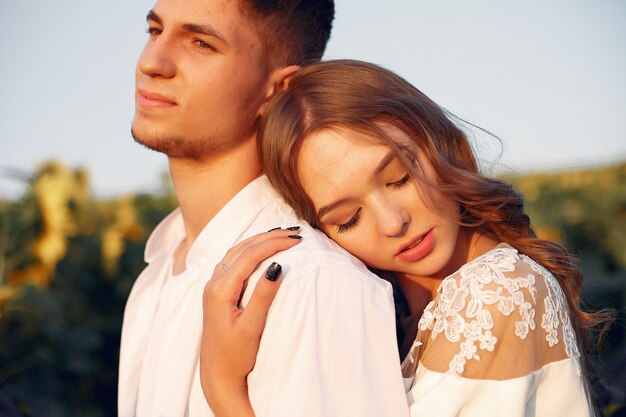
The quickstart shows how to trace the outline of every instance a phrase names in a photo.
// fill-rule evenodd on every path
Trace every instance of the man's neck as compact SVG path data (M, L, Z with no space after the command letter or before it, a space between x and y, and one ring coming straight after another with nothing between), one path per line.
M201 231L226 204L242 189L261 174L261 166L257 156L255 139L247 141L240 146L201 162L176 158L169 158L169 165L177 198L185 225L186 237L181 252L183 259Z

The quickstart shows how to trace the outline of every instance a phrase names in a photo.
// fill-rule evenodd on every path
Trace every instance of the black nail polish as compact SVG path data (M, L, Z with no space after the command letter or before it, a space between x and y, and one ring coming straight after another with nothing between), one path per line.
M273 263L267 268L265 275L266 278L271 281L276 281L281 272L282 268L281 265L275 262L271 262Z
M281 229L281 227L274 227L276 228L269 229L268 232L269 232Z
M301 227L299 226L294 226L286 228L286 230L294 231L299 230L300 230Z
M302 239L302 236L298 235L290 235L286 237L289 237L287 238L294 239L298 239L298 240Z

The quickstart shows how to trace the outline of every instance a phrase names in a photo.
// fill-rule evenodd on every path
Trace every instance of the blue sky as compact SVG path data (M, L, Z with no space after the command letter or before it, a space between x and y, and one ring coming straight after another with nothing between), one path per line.
M497 171L523 171L597 165L626 159L626 2L619 0L489 1L411 0L376 2L369 0L336 0L336 21L325 58L354 58L376 62L401 74L446 109L500 136L503 144L503 157L493 165L500 144L486 136L477 136L479 153ZM55 159L73 167L89 168L93 192L101 197L140 191L155 191L167 166L166 158L135 145L129 132L133 114L134 65L146 39L145 15L154 2L145 0L96 2L73 0L24 0L0 2L0 142L0 196L17 196L24 187L4 174L7 167L28 173L44 160Z

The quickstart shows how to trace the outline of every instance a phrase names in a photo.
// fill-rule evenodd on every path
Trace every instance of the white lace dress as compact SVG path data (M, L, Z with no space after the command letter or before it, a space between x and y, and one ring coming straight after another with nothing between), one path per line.
M420 321L417 337L402 366L411 416L473 416L482 417L497 416L580 417L592 415L589 406L581 376L579 353L563 293L554 276L544 268L507 244L500 244L494 249L463 266L459 271L443 280L438 290L438 295L426 308Z

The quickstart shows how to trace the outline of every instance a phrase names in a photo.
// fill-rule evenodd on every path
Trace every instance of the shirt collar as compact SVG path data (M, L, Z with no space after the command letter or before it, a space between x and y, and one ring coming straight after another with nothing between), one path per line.
M194 242L187 256L187 269L202 265L215 254L218 249L224 248L223 252L236 243L238 238L262 209L279 197L264 174L252 181L231 199L204 228ZM185 233L184 222L179 208L177 208L164 219L152 233L146 245L145 260L149 263L165 251L169 254L184 239Z
M161 221L151 234L146 244L144 255L144 259L146 263L150 263L163 253L167 253L173 251L178 244L184 239L185 233L184 224L180 208L177 208Z

